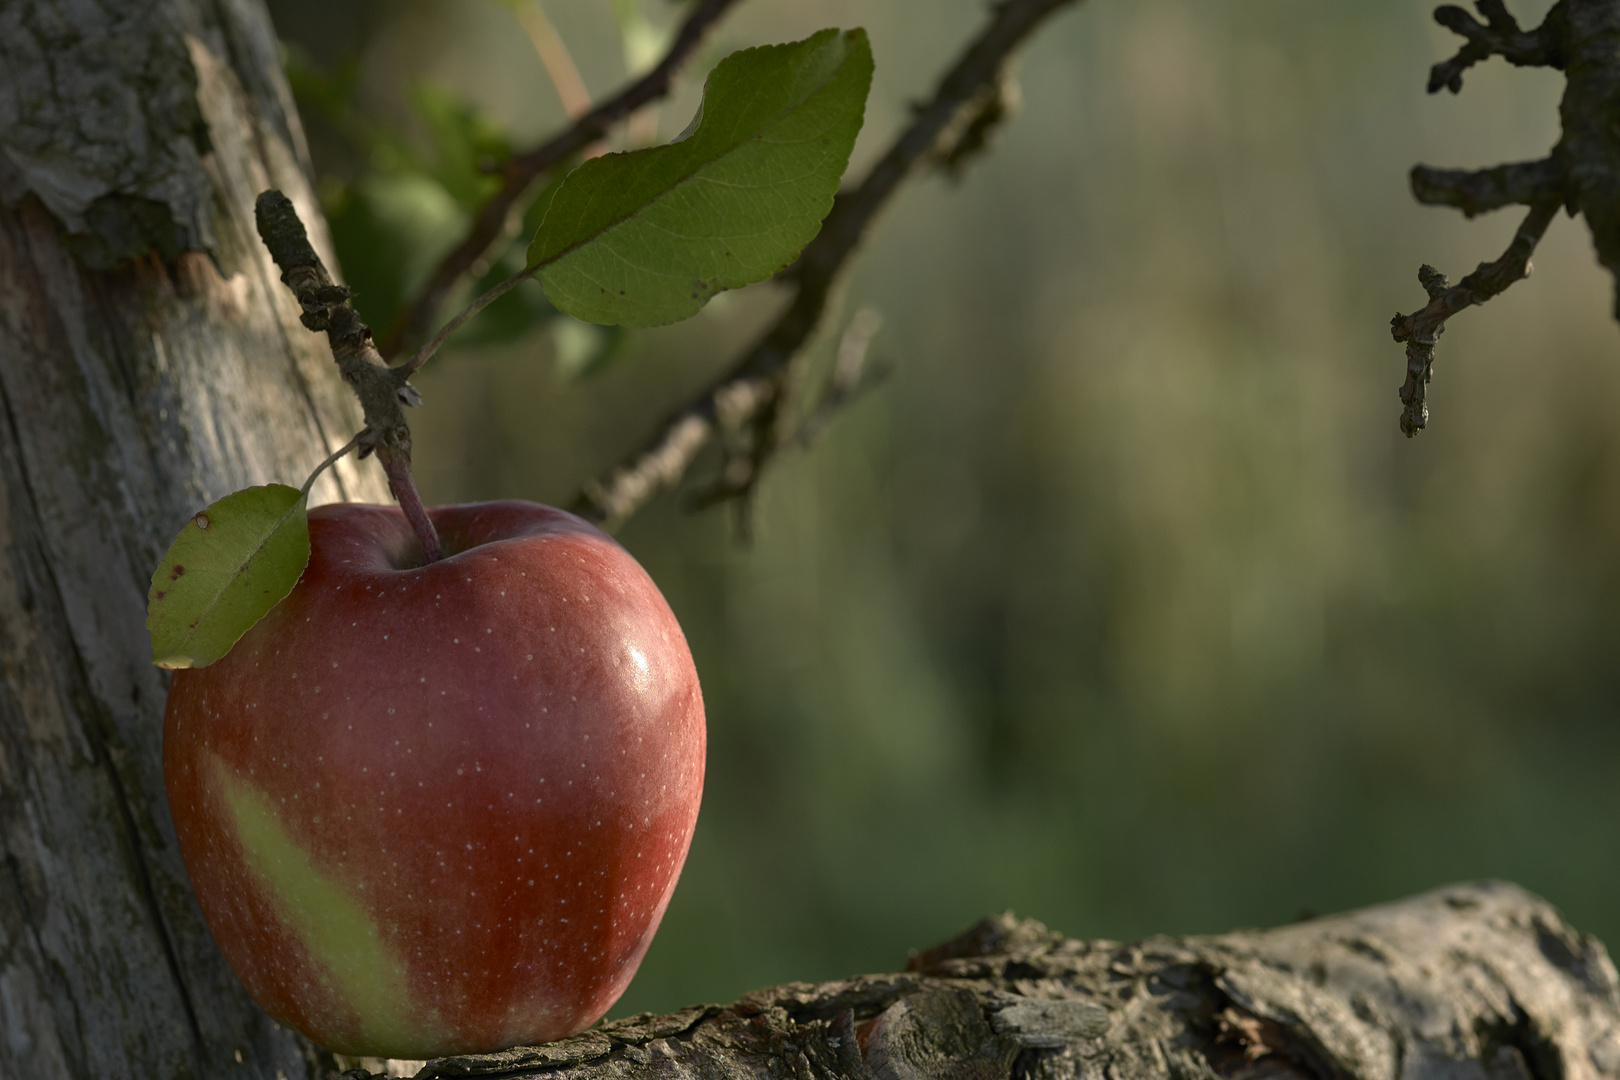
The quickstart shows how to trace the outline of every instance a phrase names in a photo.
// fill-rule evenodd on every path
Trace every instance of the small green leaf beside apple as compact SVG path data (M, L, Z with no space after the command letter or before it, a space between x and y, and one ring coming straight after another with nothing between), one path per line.
M188 520L153 574L148 596L148 625L155 665L172 669L207 666L224 656L241 636L294 588L311 555L304 492L286 485L272 484L240 490L219 500Z
M704 772L705 724L697 673L681 628L653 581L624 549L593 526L559 510L514 500L429 509L450 554L427 565L399 508L337 503L310 512L311 560L298 585L217 664L174 672L165 710L164 780L176 837L206 923L232 969L261 1008L334 1052L424 1059L550 1041L586 1028L608 1010L634 974L673 891L695 828Z

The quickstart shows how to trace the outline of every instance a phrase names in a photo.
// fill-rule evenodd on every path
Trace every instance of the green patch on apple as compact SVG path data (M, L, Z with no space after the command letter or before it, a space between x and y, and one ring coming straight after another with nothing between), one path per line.
M329 987L335 999L349 1004L360 1026L349 1046L333 1045L331 1050L360 1052L376 1046L408 1047L425 1039L421 1018L414 1013L407 992L406 965L388 952L375 921L342 883L324 876L284 827L269 798L237 778L215 758L213 779L229 810L247 862L266 885L288 930L302 942L313 962L336 984Z
M154 665L172 669L205 666L223 657L243 634L293 589L311 557L305 492L279 483L240 490L215 502L186 522L154 573L149 590L147 627L151 637Z

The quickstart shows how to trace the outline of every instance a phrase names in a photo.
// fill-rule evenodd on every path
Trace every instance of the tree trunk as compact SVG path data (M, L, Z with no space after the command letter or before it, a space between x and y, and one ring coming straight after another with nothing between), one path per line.
M1130 944L1067 940L1032 921L988 918L956 939L914 956L903 973L757 990L731 1006L695 1007L665 1017L635 1016L546 1046L432 1062L416 1080L482 1075L573 1080L1055 1080L1596 1080L1620 1075L1620 995L1614 967L1600 943L1571 929L1550 905L1512 885L1487 883L1444 889L1402 902L1272 930Z
M0 545L0 847L0 1078L310 1076L319 1056L305 1040L277 1027L254 1006L220 959L191 896L163 799L159 742L166 679L150 665L143 610L151 570L187 516L233 489L274 480L295 483L360 427L322 339L305 331L253 227L253 198L271 185L291 194L320 243L325 234L311 193L304 148L266 13L254 0L67 5L15 0L0 7ZM317 500L386 498L375 472L349 467L317 488Z

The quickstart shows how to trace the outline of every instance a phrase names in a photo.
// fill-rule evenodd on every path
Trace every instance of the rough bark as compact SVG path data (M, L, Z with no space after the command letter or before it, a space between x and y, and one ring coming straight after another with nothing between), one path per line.
M164 806L159 750L165 679L150 664L143 615L150 572L175 531L196 509L234 489L273 480L297 482L361 425L321 340L306 331L253 227L253 195L270 185L284 189L317 224L297 121L279 71L274 34L262 7L253 1L67 4L16 0L0 7L0 538L0 1009L0 1078L301 1076L319 1071L314 1048L260 1014L219 958L192 900ZM316 490L317 499L387 497L374 467L347 464Z
M1005 916L985 920L950 942L913 956L905 971L822 984L793 984L757 991L729 1006L694 1007L663 1017L638 1015L550 1045L428 1063L416 1080L471 1076L573 1080L1055 1080L1591 1080L1620 1075L1620 997L1614 968L1600 942L1574 931L1549 904L1511 884L1486 883L1445 888L1402 902L1271 930L1129 943L1068 940L1035 922Z

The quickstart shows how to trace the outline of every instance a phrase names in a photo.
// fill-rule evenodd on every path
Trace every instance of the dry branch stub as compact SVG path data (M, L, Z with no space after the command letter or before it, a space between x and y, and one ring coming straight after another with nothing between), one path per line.
M1433 67L1427 90L1460 92L1466 69L1496 55L1515 65L1549 67L1566 73L1566 87L1559 109L1562 133L1546 158L1474 170L1415 168L1411 176L1414 196L1424 204L1454 206L1469 216L1516 203L1532 208L1506 253L1440 294L1429 283L1444 278L1427 266L1419 273L1431 298L1427 307L1410 315L1397 315L1391 324L1396 341L1407 342L1408 378L1401 389L1403 431L1410 437L1425 426L1428 417L1425 388L1433 361L1434 343L1448 318L1469 305L1483 303L1529 273L1530 256L1559 206L1585 218L1600 261L1616 278L1614 313L1620 319L1620 104L1620 0L1556 0L1538 27L1524 31L1502 0L1474 0L1483 23L1458 6L1445 4L1434 12L1436 22L1466 39L1455 55Z
M1011 914L985 919L949 942L914 955L904 971L819 984L789 984L757 991L728 1006L697 1006L665 1016L637 1015L549 1045L430 1062L417 1080L475 1076L567 1080L774 1078L861 1080L1054 1080L1061 1077L1131 1080L1599 1080L1620 1076L1620 996L1614 967L1600 942L1571 928L1549 903L1509 883L1487 882L1447 887L1403 901L1277 928L1191 938L1153 938L1132 944L1073 940Z
M415 485L411 467L412 438L403 407L419 405L422 397L407 380L415 367L389 367L374 345L371 332L350 303L353 294L348 288L334 283L311 244L290 199L274 188L257 195L255 220L261 238L279 269L283 283L292 291L301 308L300 321L309 331L326 333L337 367L361 406L366 426L357 439L361 457L375 453L383 466L389 486L422 543L424 560L430 563L440 559L440 544Z

